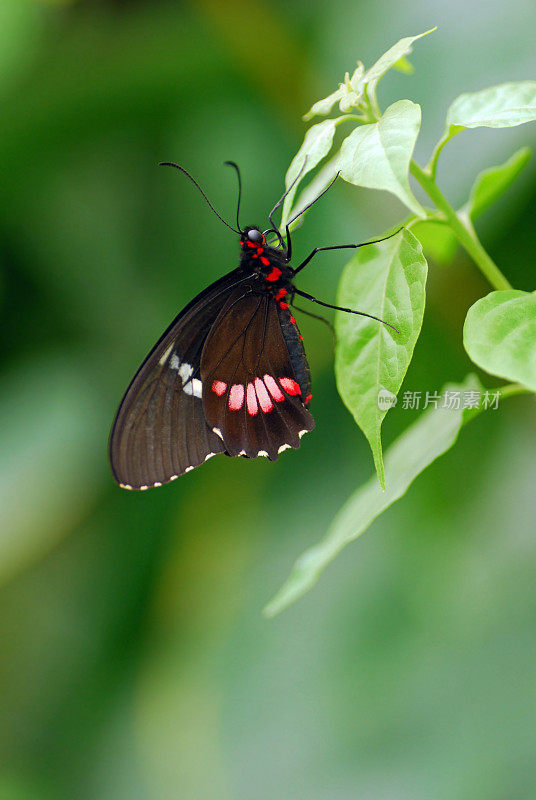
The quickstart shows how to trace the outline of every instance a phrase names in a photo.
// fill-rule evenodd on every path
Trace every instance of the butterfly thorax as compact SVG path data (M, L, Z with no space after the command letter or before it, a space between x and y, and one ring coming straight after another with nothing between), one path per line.
M247 273L257 275L259 279L259 289L263 292L272 293L278 302L282 302L291 285L293 270L287 262L285 250L267 245L264 235L260 233L261 241L251 241L246 234L242 236L240 243L242 252L240 266ZM257 233L259 229L248 229Z

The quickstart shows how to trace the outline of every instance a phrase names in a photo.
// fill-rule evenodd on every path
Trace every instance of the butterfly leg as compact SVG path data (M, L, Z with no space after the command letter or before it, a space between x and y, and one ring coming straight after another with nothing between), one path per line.
M382 242L398 234L403 228L399 228L397 231L385 237L375 240L368 241L358 244L340 245L321 247L315 248L300 265L294 269L294 275L300 272L314 257L318 253L324 251L347 249L356 249L364 246Z
M320 321L326 325L330 330L332 334L333 338L333 343L335 347L337 341L336 334L334 326L330 320L320 315L315 314L300 307L296 306L292 300L291 305L294 310L309 317Z
M323 302L311 295L298 289L294 288L294 292L301 297L324 307L370 318L382 323L392 329L397 333L401 332L392 325L384 320L373 315L358 311L349 308L345 308Z

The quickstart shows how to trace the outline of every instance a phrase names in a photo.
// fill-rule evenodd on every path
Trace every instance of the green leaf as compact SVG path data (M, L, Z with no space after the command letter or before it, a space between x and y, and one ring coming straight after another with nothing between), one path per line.
M320 194L335 178L340 168L340 154L338 151L334 156L327 161L318 171L311 181L300 194L288 216L294 217ZM300 226L304 219L301 215L289 228L292 230Z
M404 61L405 57L412 52L412 46L413 42L423 37L436 30L435 27L416 36L406 37L401 39L380 57L376 63L367 71L363 77L363 84L371 86L373 91L381 77L390 69L394 67L407 72L406 66L408 62Z
M473 185L468 201L461 210L473 219L479 216L497 200L505 192L521 173L528 163L531 157L530 147L522 147L517 151L503 164L483 170L477 177Z
M393 69L402 73L403 74L410 75L414 73L415 69L412 63L404 56L393 65Z
M493 291L479 300L469 309L465 321L463 335L465 348L472 361L488 373L521 383L536 392L536 295L518 290Z
M407 371L421 327L424 310L427 266L420 244L410 231L404 230L401 234L379 244L362 247L345 268L340 284L338 299L339 305L372 314L395 326L399 332L368 318L339 312L336 319L337 327L336 374L339 393L370 443L380 483L384 487L384 473L381 440L381 425L389 407L379 407L379 398L397 394Z
M310 110L303 116L303 120L308 121L313 117L318 115L323 116L329 114L334 104L339 101L346 94L346 90L344 84L340 84L338 89L326 97L314 103Z
M491 87L477 92L461 94L450 106L447 113L447 130L453 128L458 129L484 127L498 128L515 126L528 122L536 120L536 81L523 81L519 82L511 82Z
M289 192L284 202L280 226L283 230L289 218L295 194L299 184L305 175L315 168L322 159L328 154L331 149L335 132L337 126L345 117L325 120L312 126L307 132L300 148L290 165L285 178L285 185L288 190L294 181L297 181Z
M435 175L438 158L443 148L450 139L465 129L481 127L499 128L516 126L527 122L536 121L536 81L508 82L507 83L485 89L478 92L461 94L448 108L445 132L435 147L428 168L431 174Z
M347 544L359 537L382 512L403 496L416 477L455 443L462 426L482 410L482 404L477 408L443 408L440 401L437 408L430 407L392 444L386 453L385 466L387 481L386 492L381 490L374 476L354 492L335 518L325 539L317 545L305 551L296 561L288 579L263 611L268 616L274 616L307 592L314 585L325 568ZM482 392L482 387L475 376L470 374L462 384L445 386L445 392Z
M436 263L443 266L450 264L455 256L458 246L458 241L451 229L446 224L430 220L423 220L415 222L411 227L411 231L421 243L425 254L429 257Z
M401 100L391 105L377 123L365 125L357 128L342 142L340 167L342 177L349 182L362 187L391 191L418 216L425 217L425 212L412 194L409 184L409 167L421 121L421 110L419 105L407 100Z

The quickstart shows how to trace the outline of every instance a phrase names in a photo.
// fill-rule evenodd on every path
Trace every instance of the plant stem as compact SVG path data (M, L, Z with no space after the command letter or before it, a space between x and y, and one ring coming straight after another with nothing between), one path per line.
M437 208L444 214L446 222L450 227L460 243L471 257L492 286L497 290L507 290L513 288L483 247L469 220L465 221L459 216L439 189L431 174L423 169L412 159L410 166L410 171L435 204Z

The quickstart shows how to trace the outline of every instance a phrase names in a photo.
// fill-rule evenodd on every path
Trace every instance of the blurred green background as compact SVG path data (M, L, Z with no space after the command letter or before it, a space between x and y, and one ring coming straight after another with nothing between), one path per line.
M536 7L526 0L380 2L303 0L39 2L35 0L2 0L0 7L0 202L2 341L0 383L0 799L4 800L438 800L522 800L536 797L536 521L534 404L530 398L514 399L464 429L460 443L415 483L410 492L332 565L312 592L277 619L266 621L259 613L303 548L320 539L343 500L372 472L371 452L335 392L330 331L308 318L301 322L313 375L317 431L277 462L216 459L161 491L122 493L111 480L105 447L117 403L141 359L174 315L196 292L236 264L238 244L180 174L155 168L158 159L178 160L197 177L219 210L230 219L235 205L235 176L221 162L234 158L242 167L245 185L243 221L262 224L282 189L285 171L304 134L301 113L336 86L358 57L368 66L397 39L439 25L438 31L415 45L413 77L391 73L381 84L382 105L405 96L423 105L424 122L416 158L423 163L442 129L445 108L459 92L534 77ZM468 306L489 289L461 252L449 268L431 264L428 310L404 390L439 390L444 381L461 379L471 368L461 346L461 325ZM340 184L312 211L293 241L299 258L317 245L360 240L380 233L405 213L393 197ZM535 169L534 164L478 226L484 243L516 288L535 289ZM534 126L467 132L448 145L440 163L440 182L453 202L463 202L475 173L536 139ZM301 287L332 303L345 254L327 254L301 276ZM411 413L398 408L385 421L387 443L409 422Z

